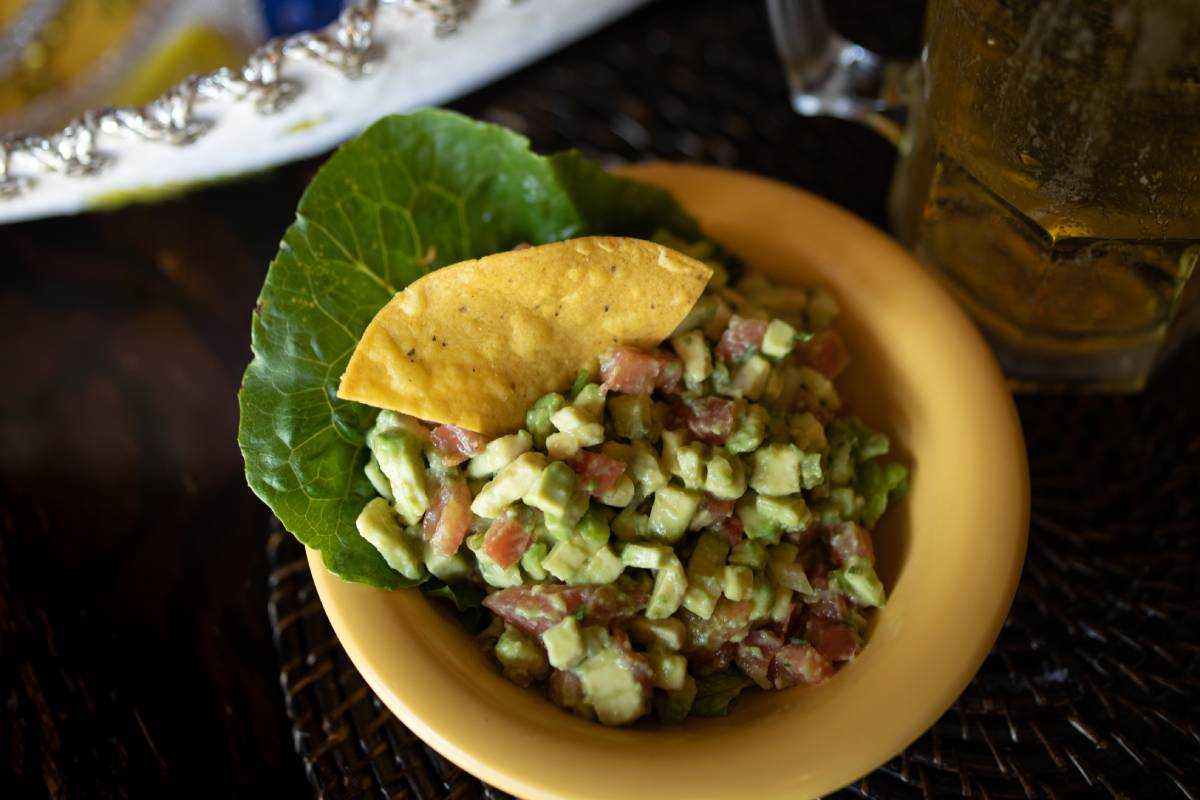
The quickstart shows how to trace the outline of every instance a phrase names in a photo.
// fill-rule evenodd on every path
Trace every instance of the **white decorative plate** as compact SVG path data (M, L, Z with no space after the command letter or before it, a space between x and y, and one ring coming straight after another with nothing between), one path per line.
M0 139L0 223L79 211L198 182L254 171L321 152L358 132L381 115L446 101L508 73L592 31L645 2L641 0L368 0L351 5L325 30L266 43L240 68L189 78L145 107L94 110L52 135Z

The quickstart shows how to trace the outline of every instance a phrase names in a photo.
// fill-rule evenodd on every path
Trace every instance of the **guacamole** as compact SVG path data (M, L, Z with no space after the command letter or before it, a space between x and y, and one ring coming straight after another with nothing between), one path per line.
M838 306L826 291L777 286L752 276L730 286L716 263L710 284L667 340L657 347L613 346L578 376L524 408L523 427L490 437L455 425L428 423L395 411L381 410L365 441L371 453L365 474L379 495L360 512L356 528L393 569L409 580L482 588L493 621L480 636L508 679L544 691L557 704L607 725L623 725L650 714L669 724L693 714L720 714L744 687L772 690L824 681L862 648L869 609L885 604L886 592L875 572L871 529L906 485L907 468L887 459L889 440L844 411L834 382L850 358L834 326ZM703 259L702 249L670 243Z

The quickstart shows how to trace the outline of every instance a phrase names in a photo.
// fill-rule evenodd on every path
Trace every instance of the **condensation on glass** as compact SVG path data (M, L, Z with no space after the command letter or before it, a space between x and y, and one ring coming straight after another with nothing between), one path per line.
M906 72L903 94L909 111L890 199L891 220L897 235L929 265L978 321L1014 384L1021 388L1136 391L1172 348L1200 330L1200 277L1193 280L1200 249L1200 1L1181 0L929 0L923 57ZM779 39L787 36L779 10L787 7L793 24L827 31L819 5L811 0L770 0ZM829 95L830 87L811 80L812 73L789 67L794 99L806 92ZM862 95L863 113L878 115L893 104Z

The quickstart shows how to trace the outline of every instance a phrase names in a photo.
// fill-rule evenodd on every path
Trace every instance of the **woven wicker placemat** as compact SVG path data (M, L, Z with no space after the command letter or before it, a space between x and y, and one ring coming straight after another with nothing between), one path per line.
M1200 673L1200 564L1197 498L1200 491L1200 347L1176 358L1146 393L1136 397L1028 397L1018 401L1032 465L1033 515L1028 559L1016 601L1000 639L972 684L948 713L904 754L835 796L881 798L1179 797L1200 800L1200 714L1195 693ZM594 153L630 159L653 156L735 165L789 180L841 201L880 221L884 188L849 170L829 170L828 162L887 157L886 147L866 132L821 119L797 125L786 102L759 4L663 2L547 61L458 104L466 111L525 131L541 151L577 145ZM424 800L504 796L449 764L405 729L368 689L337 642L318 602L301 549L290 537L275 531L270 537L270 614L297 751L318 794L327 797L383 796ZM879 14L857 22L877 43L914 42L917 9L856 0L855 7ZM880 198L864 206L863 191Z

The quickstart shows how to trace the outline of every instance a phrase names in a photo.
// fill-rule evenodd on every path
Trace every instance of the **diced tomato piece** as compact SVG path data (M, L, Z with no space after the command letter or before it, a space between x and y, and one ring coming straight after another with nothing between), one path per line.
M712 514L715 519L720 520L726 519L732 515L736 504L736 500L726 500L720 499L712 495L705 495L704 502L705 508Z
M691 432L696 438L709 444L722 445L733 431L736 418L737 407L734 401L720 397L711 396L687 401L683 404L682 417Z
M469 430L452 425L443 424L434 428L430 435L431 440L443 462L449 466L454 466L480 453L488 441L487 437Z
M633 650L627 633L622 627L614 627L611 633L614 644L621 651L623 664L640 684L648 694L653 671L645 657Z
M707 675L727 669L732 662L736 654L736 646L732 643L727 643L714 650L703 650L691 651L686 654L689 666L689 671L698 676Z
M581 707L584 702L584 693L581 680L574 672L556 669L551 673L548 683L548 693L551 700L562 707L573 709Z
M768 630L760 629L751 632L737 647L735 661L739 668L759 686L764 689L771 689L770 667L776 653L783 644L781 638Z
M867 529L855 522L845 522L829 527L826 532L827 541L832 558L838 566L845 566L855 560L864 560L873 565L875 558L871 536Z
M609 351L600 357L600 372L604 389L627 394L650 394L656 386L663 364L656 355L632 347L622 346Z
M720 524L720 530L729 540L731 547L736 546L741 543L744 537L744 525L739 517L731 515L722 520Z
M861 641L856 631L848 625L812 617L807 624L806 637L822 656L832 662L851 660L861 649Z
M633 616L646 605L648 598L645 594L638 592L626 592L612 584L591 586L571 587L566 591L577 593L580 597L580 603L583 607L586 621L606 624Z
M488 529L485 535L483 546L485 553L502 568L507 568L517 563L532 542L532 533L518 520L508 517L502 517L495 520Z
M789 644L781 648L775 655L771 670L773 683L776 689L782 689L802 683L815 684L820 683L832 676L834 669L832 663L817 651L811 644Z
M547 629L578 610L583 608L585 621L604 624L633 616L645 605L647 598L642 594L625 592L613 585L571 587L559 584L511 587L494 593L485 598L484 605L507 622L531 635L539 635Z
M816 334L803 348L803 360L815 369L832 379L840 375L849 364L850 360L849 352L841 336L835 330L826 330Z
M737 315L733 315L719 341L716 350L716 355L721 359L727 362L733 362L739 360L753 350L758 349L761 345L768 325L768 321L743 318Z
M849 615L849 604L844 595L824 589L818 591L818 599L808 606L810 613L814 618L827 621L842 621Z
M749 601L731 601L723 596L718 602L710 618L706 620L694 614L684 611L680 615L688 629L689 650L714 650L731 641L740 641L749 631L750 617L753 606Z
M422 536L440 553L449 556L457 552L471 524L472 515L470 510L471 494L467 484L461 480L450 480L439 485L428 510L422 520Z
M600 453L581 449L568 463L579 474L582 486L588 489L592 495L599 497L615 488L626 469L626 463Z

